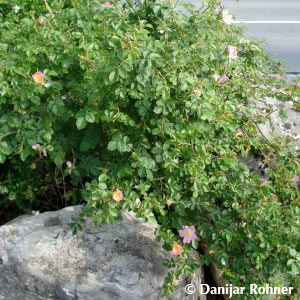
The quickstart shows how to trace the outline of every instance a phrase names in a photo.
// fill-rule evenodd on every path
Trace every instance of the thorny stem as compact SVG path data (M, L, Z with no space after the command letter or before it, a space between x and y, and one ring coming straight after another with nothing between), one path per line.
M43 0L46 8L49 13L50 13L52 19L53 18L54 18L53 12L52 11L48 4L47 0Z

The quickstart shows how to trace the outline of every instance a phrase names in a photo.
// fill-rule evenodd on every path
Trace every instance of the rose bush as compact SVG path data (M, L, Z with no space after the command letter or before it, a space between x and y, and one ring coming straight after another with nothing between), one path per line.
M288 85L270 74L284 75L284 69L279 62L274 62L263 52L259 41L249 41L244 38L242 28L232 24L232 18L217 0L206 1L199 11L189 4L183 4L186 14L181 13L178 6L166 1L147 0L143 2L68 1L56 0L11 1L1 0L0 5L0 96L0 161L7 168L1 176L2 184L14 161L27 172L34 165L48 171L35 173L43 178L49 173L60 194L79 188L85 201L82 211L72 225L74 234L88 217L93 217L93 227L106 222L113 224L122 209L133 210L140 219L159 221L157 240L164 240L164 248L175 256L165 264L171 269L163 288L163 295L173 291L182 274L191 273L202 264L213 263L232 284L249 288L249 283L282 285L286 282L295 287L300 283L296 274L300 271L299 236L299 176L299 151L285 138L270 141L260 134L257 125L268 121L268 114L254 114L247 100L269 96L298 105L299 83ZM265 182L236 157L254 154L264 158L269 151L273 153L275 162L268 171L270 183ZM194 261L188 257L191 248L206 250L202 252L200 261ZM258 299L257 295L245 295L250 299ZM60 189L58 182L64 184L64 189Z

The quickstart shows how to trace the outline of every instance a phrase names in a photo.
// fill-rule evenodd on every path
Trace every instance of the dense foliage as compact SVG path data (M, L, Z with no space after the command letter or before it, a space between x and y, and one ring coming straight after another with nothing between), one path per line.
M218 1L212 0L204 3L202 9L194 10L192 5L183 5L187 14L182 14L174 4L164 1L126 2L122 4L78 0L20 1L0 0L0 153L1 171L1 206L15 200L4 195L14 193L21 196L21 207L31 207L26 203L42 197L43 192L69 193L64 199L77 200L80 189L85 202L82 212L72 226L74 234L81 227L79 223L92 216L94 226L107 222L113 224L123 209L133 210L139 218L158 220L160 225L156 239L164 241L164 248L175 255L167 264L171 269L163 289L163 294L173 291L181 274L192 271L200 265L212 262L223 271L223 276L236 286L247 286L251 283L281 285L288 281L293 288L300 285L296 273L300 271L299 207L299 151L283 138L270 141L259 133L257 125L268 120L268 113L254 114L248 103L249 98L262 100L266 95L297 104L300 89L295 83L289 86L271 74L284 74L279 62L274 63L263 51L258 41L249 41L243 37L242 29L230 23ZM251 153L269 160L266 153L272 153L274 158L268 172L270 183L264 181L236 157L246 157ZM197 262L189 259L189 250L204 243L210 251ZM196 238L183 240L177 233L184 226L194 227ZM248 295L248 299L258 299L258 295Z

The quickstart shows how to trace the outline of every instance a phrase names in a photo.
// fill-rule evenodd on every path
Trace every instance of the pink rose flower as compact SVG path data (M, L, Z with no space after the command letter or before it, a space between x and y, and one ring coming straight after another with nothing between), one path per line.
M41 72L39 71L37 72L32 75L34 82L43 84L44 80L44 74Z
M42 17L39 18L39 22L42 26L44 22L44 18Z
M41 153L42 152L45 157L47 156L47 152L45 147L44 149L40 144L36 144L32 146L32 149L36 150Z
M228 48L229 58L229 62L233 61L232 60L237 58L238 56L237 48L233 46L229 45Z
M42 151L44 156L47 157L47 153L46 148L45 149L44 147Z
M193 226L182 226L182 230L179 230L179 236L183 238L183 243L190 243L190 242L195 240L196 238L195 231L195 227Z
M236 136L242 136L243 135L243 131L239 129L236 133Z
M227 10L224 10L222 13L223 17L223 21L228 25L232 24L233 20L233 19L232 15L229 15Z
M48 82L44 84L44 87L48 88L49 87L52 85L50 82Z
M164 30L160 30L158 31L162 34L164 34L165 31Z
M220 75L216 74L214 74L213 77L215 81L219 81L218 80L220 77Z
M300 88L300 81L298 84L297 82L297 87Z
M123 198L123 194L121 190L116 190L113 194L113 200L114 200L118 202L122 200Z
M71 174L72 163L69 161L66 162L68 173Z
M280 80L281 76L278 74L276 74L275 77L277 80Z
M110 2L105 2L104 6L107 8L111 7L110 6Z
M300 177L295 174L296 175L293 175L294 180L293 185L295 187L299 186L298 185L298 182L300 182Z
M181 245L177 243L173 245L171 254L174 255L180 255L182 253L183 249Z
M227 75L224 75L217 81L222 84L226 82L229 78L228 79Z

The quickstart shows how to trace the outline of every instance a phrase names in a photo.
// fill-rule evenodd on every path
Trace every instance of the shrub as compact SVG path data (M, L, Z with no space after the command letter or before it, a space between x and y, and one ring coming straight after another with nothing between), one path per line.
M101 1L27 1L0 1L1 16L0 125L1 140L0 149L0 163L19 157L25 165L40 156L39 162L49 161L55 178L57 168L62 170L73 186L80 186L85 203L82 211L72 225L75 234L87 217L93 217L93 227L106 222L113 224L122 209L133 210L140 219L159 221L157 240L163 240L165 249L176 255L166 263L170 270L163 289L163 294L173 291L180 276L185 273L191 273L202 264L214 263L232 284L249 287L249 283L281 285L288 281L294 288L299 282L295 274L300 271L299 242L299 188L296 183L299 172L299 151L283 138L270 141L258 132L258 125L268 121L268 114L254 114L248 99L262 100L267 96L298 104L296 96L300 94L296 83L290 86L270 74L283 74L284 70L279 62L274 62L263 52L259 41L249 41L244 38L242 27L226 24L231 22L223 13L219 1L213 0L204 3L201 10L194 10L192 5L184 4L185 14L169 2L149 0L142 2L118 4ZM270 183L264 181L236 158L254 153L263 157L270 152L275 156L268 172ZM208 249L197 263L189 258L189 250L200 247ZM183 243L182 238L188 232L177 233L183 226L196 236Z

